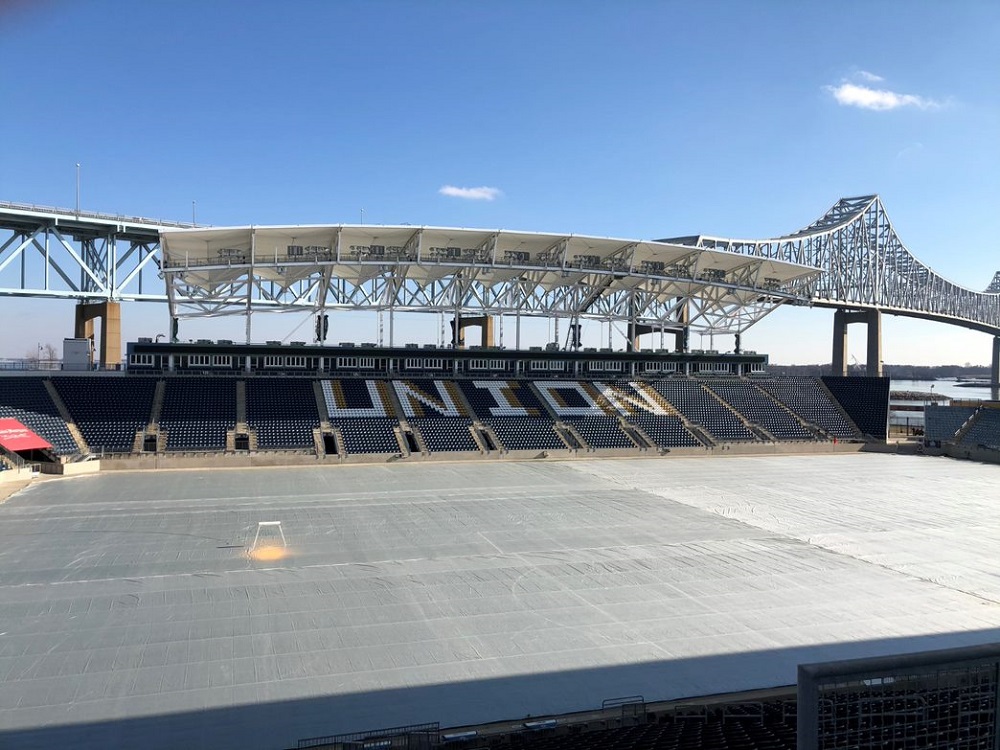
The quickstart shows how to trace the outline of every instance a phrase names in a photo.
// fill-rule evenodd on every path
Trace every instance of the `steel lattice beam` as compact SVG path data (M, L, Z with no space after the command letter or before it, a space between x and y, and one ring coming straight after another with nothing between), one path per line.
M793 288L803 298L799 303L825 307L878 310L883 312L950 323L1000 336L1000 273L985 292L967 289L945 279L914 257L898 237L879 197L872 195L841 200L816 222L793 235L765 240L738 240L706 236L679 238L671 241L702 248L723 250L760 258L768 258L804 264L821 269L821 274L795 282Z
M799 232L771 239L745 240L698 236L652 242L477 230L356 226L198 228L153 220L0 203L0 268L0 295L97 300L167 301L175 318L243 314L256 311L385 310L473 315L533 315L681 327L680 310L690 310L690 327L703 333L741 333L782 304L865 309L941 321L1000 335L1000 272L985 292L970 290L946 280L915 258L900 241L877 195L841 199L823 217Z

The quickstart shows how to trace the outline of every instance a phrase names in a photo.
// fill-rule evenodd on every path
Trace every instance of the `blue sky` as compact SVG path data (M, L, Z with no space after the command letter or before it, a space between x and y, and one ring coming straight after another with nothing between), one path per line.
M188 221L195 200L198 222L217 225L357 222L396 223L499 228L643 238L700 233L740 237L771 237L807 225L841 197L879 192L900 235L917 257L960 285L983 289L1000 264L1000 5L989 2L705 2L185 2L0 2L0 90L7 110L0 122L0 200L73 207L76 163L80 163L83 209ZM886 317L883 359L891 363L988 362L990 337L950 326ZM812 363L829 360L832 311L780 309L744 335L744 346L769 353L776 362ZM0 356L21 356L39 341L56 343L73 332L70 304L0 297ZM163 307L131 304L123 310L125 339L167 331ZM182 337L239 338L242 321L182 324ZM288 316L256 317L257 338L283 338L299 323ZM374 317L356 316L331 338L374 340ZM410 339L436 341L439 323L430 315L405 323ZM491 199L442 194L445 187L494 189ZM851 353L863 362L864 342L860 329L851 339ZM584 337L606 337L591 323ZM308 324L290 338L308 338Z

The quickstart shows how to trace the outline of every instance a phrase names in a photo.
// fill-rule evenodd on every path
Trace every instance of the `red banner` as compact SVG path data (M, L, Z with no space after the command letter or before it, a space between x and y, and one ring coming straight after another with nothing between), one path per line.
M50 443L17 420L3 417L0 421L0 446L12 451L53 448Z

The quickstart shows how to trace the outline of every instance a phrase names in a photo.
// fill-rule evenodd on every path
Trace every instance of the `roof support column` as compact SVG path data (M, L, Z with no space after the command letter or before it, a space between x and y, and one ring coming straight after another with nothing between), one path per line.
M255 250L255 242L256 230L251 227L250 258L250 263L247 271L246 292L246 303L245 316L246 330L245 332L247 344L251 343L252 333L252 311L253 293Z
M689 346L690 310L689 301L685 300L682 305L678 310L677 321L680 327L675 333L675 352L680 353L687 353Z

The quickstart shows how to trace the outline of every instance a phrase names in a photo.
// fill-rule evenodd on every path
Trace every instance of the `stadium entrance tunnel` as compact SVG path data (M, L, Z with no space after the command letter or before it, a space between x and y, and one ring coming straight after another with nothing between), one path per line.
M336 438L333 433L325 432L322 435L323 450L326 455L338 455L338 450Z

